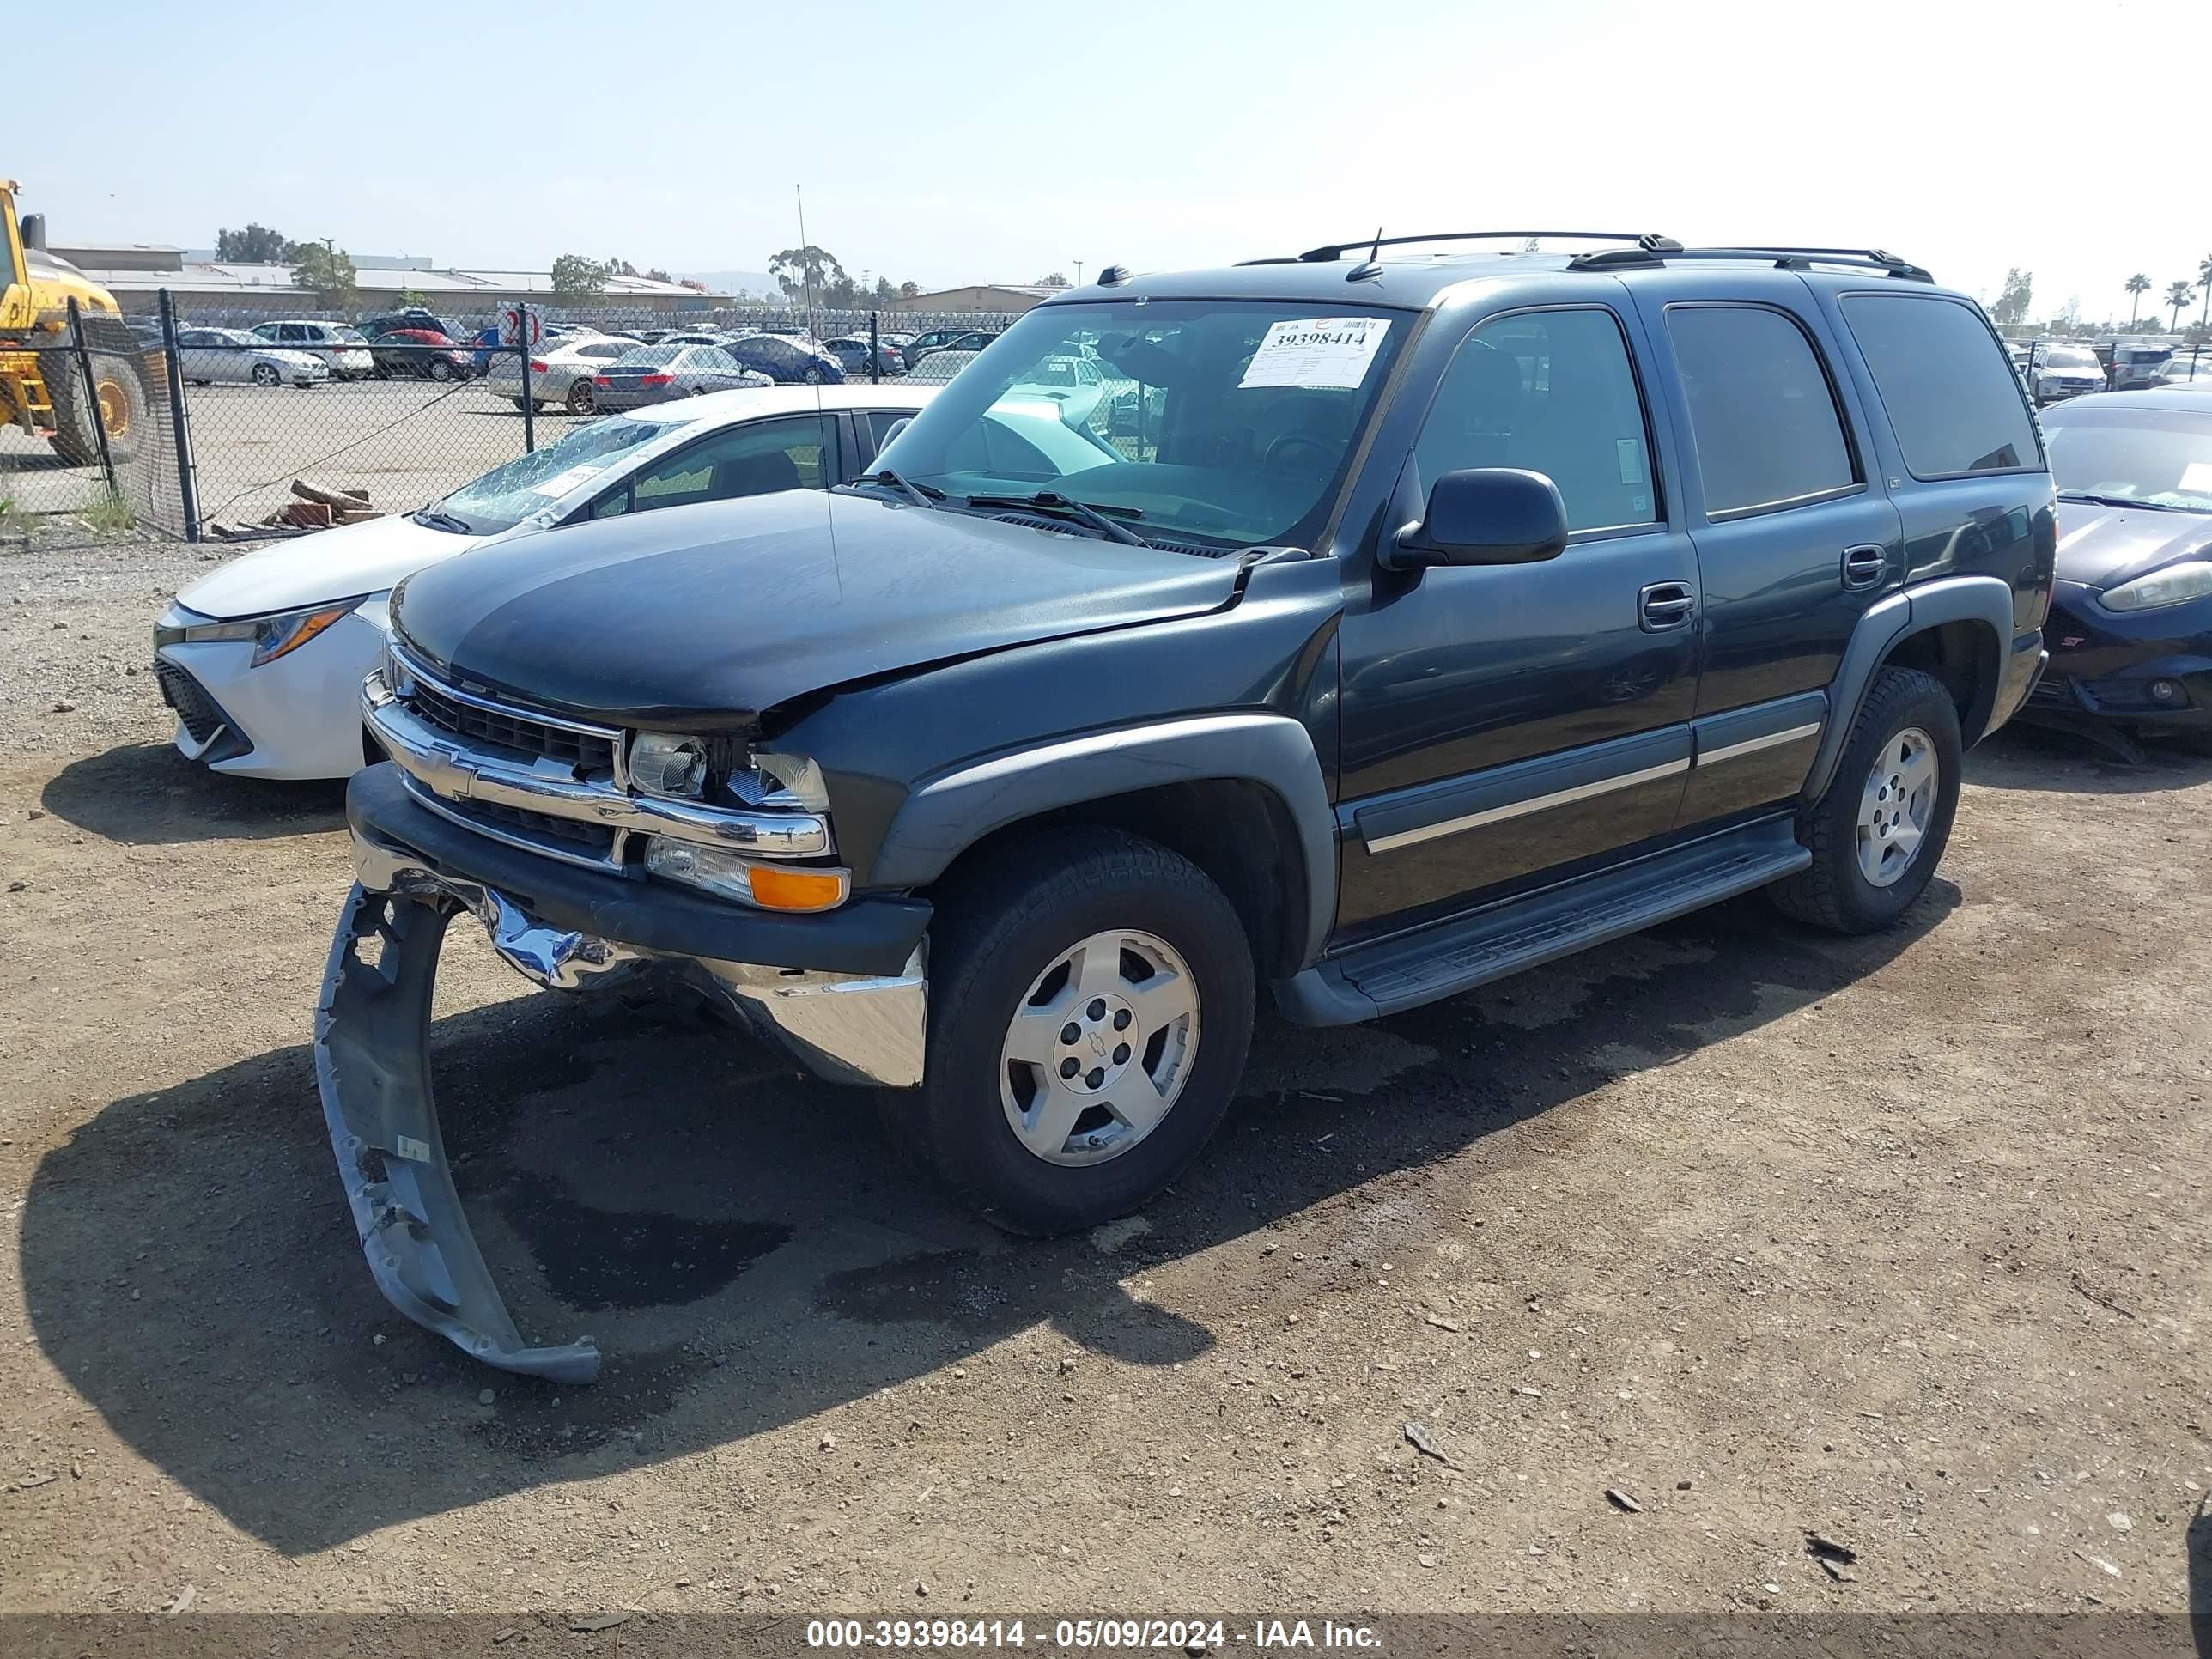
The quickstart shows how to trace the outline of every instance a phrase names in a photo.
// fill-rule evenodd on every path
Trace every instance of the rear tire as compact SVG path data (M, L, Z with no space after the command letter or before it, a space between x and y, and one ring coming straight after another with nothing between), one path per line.
M451 365L441 359L434 359L429 362L427 372L430 380L441 384L450 381L453 377L453 370Z
M594 398L592 387L588 382L578 381L572 385L565 398L564 406L571 415L581 416L592 414L594 410Z
M1923 891L1944 852L1958 803L1963 748L1955 706L1948 690L1930 675L1917 670L1887 666L1879 671L1858 712L1833 776L1822 796L1801 812L1798 835L1814 855L1810 866L1767 889L1777 907L1796 920L1848 935L1875 932L1895 922Z
M1244 929L1223 892L1189 861L1155 844L1114 830L1074 829L1042 834L940 893L933 939L927 1068L920 1091L886 1101L885 1117L952 1188L994 1224L1015 1234L1044 1235L1091 1227L1141 1207L1168 1185L1206 1144L1225 1113L1243 1072L1255 1016L1255 969Z

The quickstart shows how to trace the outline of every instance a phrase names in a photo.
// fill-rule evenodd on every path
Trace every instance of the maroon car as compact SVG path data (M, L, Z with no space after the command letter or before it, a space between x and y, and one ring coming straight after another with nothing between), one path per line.
M441 382L468 379L474 373L472 354L441 331L429 329L401 329L386 331L372 341L371 351L377 378L426 378Z

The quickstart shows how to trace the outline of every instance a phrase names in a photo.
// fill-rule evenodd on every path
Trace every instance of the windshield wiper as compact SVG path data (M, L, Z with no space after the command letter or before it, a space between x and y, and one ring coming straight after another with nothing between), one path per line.
M1110 513L1120 517L1142 519L1141 509L1119 507L1099 507L1047 489L1028 496L975 495L966 498L969 507L1033 509L1061 514L1076 520L1107 538L1127 544L1150 548L1154 545L1107 514Z
M470 535L476 533L472 526L456 516L441 511L433 507L426 507L410 515L412 521L430 527L453 533Z
M2190 509L2157 501L2076 491L2057 491L2059 500L2082 501L2122 508L2139 508L2160 511L2186 511Z
M884 485L899 489L917 505L927 507L946 498L945 492L933 487L917 483L892 469L886 467L863 477L859 482Z

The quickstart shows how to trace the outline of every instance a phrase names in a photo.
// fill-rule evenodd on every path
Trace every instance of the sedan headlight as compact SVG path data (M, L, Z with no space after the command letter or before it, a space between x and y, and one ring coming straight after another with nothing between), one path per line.
M2100 595L2100 603L2109 611L2130 612L2165 606L2212 595L2212 562L2191 558L2154 571Z
M249 641L256 646L250 664L255 668L281 658L302 646L361 606L370 595L362 595L315 609L235 620L185 623L180 627L166 621L155 629L155 645Z

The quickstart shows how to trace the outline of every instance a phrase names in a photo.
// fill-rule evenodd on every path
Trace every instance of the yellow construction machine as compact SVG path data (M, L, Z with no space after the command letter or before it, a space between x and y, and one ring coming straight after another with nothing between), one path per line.
M118 463L131 458L145 434L149 407L143 349L124 325L117 300L73 265L46 252L40 219L17 220L15 181L0 177L0 227L4 227L4 247L0 247L0 422L48 439L69 465L98 465L101 456L95 420L106 429L111 457ZM72 350L67 306L76 299L91 362L93 384L88 398L83 358Z

